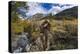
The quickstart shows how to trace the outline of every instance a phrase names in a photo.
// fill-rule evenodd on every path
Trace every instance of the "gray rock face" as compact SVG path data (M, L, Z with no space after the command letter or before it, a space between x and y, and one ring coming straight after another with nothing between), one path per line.
M13 50L14 53L20 53L20 52L30 52L30 51L33 52L33 51L43 51L43 50L49 50L50 49L50 42L52 42L53 39L52 37L53 35L50 34L51 33L46 31L46 33L45 34L40 34L40 36L36 38L36 40L35 41L32 41L30 39L28 35L25 34L19 35L19 37L17 37L17 41L15 41L17 46L16 46L16 49ZM45 37L45 36L47 36ZM45 35L46 34L46 35ZM47 38L46 38L47 37ZM47 40L47 41L46 40ZM31 41L31 42L30 41ZM14 45L15 45L15 44Z
M30 44L28 36L25 34L23 34L19 36L17 41L16 42L17 45L15 50L12 51L15 52L21 52L25 50L26 52L27 50L28 49L28 52L30 47L29 46ZM29 47L26 47L27 45ZM28 48L26 49L24 48Z
M18 46L23 48L24 47L28 44L29 44L28 39L27 37L22 36L22 38L21 36L17 42L17 44Z
M14 53L18 53L22 52L22 48L18 48L14 50Z

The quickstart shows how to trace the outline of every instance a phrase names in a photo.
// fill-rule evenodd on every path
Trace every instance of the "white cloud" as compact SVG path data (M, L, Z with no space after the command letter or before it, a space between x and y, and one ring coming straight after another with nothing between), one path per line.
M78 6L76 5L72 5L68 6L65 4L66 5L62 4L59 4L60 6L53 6L52 7L48 12L48 13L52 13L52 15L56 14L66 9L71 8L75 6ZM64 5L62 8L60 7L62 5Z
M53 6L48 12L48 13L52 13L52 15L56 14L61 11L61 8L58 6Z
M42 7L41 7L39 3L32 2L27 4L29 6L28 13L27 11L26 15L33 15L37 13L44 13L44 15L47 11Z
M39 13L47 14L52 13L52 15L56 14L66 9L71 8L75 6L78 6L76 5L70 5L70 6L65 4L65 6L64 4L60 4L60 6L54 6L54 4L50 10L47 10L40 5L42 4L35 2L28 2L27 5L29 6L28 11L26 14L27 16L31 16L36 14ZM64 5L63 7L59 7L62 5Z
M72 5L68 6L64 5L66 6L62 7L62 11L63 10L74 7L74 6L78 6L76 5Z

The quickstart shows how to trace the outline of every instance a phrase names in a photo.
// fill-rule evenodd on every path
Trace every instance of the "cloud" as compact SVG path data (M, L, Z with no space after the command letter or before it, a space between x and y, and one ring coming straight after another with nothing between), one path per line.
M38 3L34 2L30 2L27 4L29 7L28 13L25 14L28 15L33 15L37 13L50 14L48 13L57 14L59 12L64 10L70 8L74 7L76 5L66 4L53 4L53 6L51 2L51 4L45 3ZM50 8L51 9L48 8L49 6ZM46 5L47 5L47 6L46 7ZM50 7L50 5L51 5L51 6ZM47 8L49 9L46 9Z
M60 7L58 6L53 6L48 12L48 13L52 13L52 15L56 14L61 11L62 11Z
M40 3L31 2L27 4L29 6L28 11L26 14L27 16L30 15L30 16L34 15L38 13L43 13L44 14L48 11L44 9L40 4Z
M74 7L75 6L77 5L65 5L62 7L62 11L63 10Z
M50 4L46 3L42 3L32 2L27 2L28 10L26 12L26 9L22 8L20 8L19 12L20 12L22 16L29 17L34 15L38 13L47 14L52 13L52 15L54 15L66 9L71 8L75 6L76 6L78 5L66 4L56 4L48 3ZM47 8L48 8L48 9L47 10Z
M55 6L54 4L52 7L48 12L48 13L52 13L52 15L54 15L66 9L71 8L75 6L77 6L77 5L65 4L58 4Z

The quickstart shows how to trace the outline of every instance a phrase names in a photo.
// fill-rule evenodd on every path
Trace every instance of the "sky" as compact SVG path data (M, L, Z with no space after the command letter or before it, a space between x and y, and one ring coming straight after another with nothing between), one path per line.
M78 6L76 5L68 4L64 4L50 3L45 3L31 2L27 2L26 4L28 7L28 9L23 8L25 7L20 7L19 6L18 11L21 15L21 16L26 17L32 16L38 13L45 14L43 15L47 14L52 13L52 15L54 15L66 9L71 8L75 6Z

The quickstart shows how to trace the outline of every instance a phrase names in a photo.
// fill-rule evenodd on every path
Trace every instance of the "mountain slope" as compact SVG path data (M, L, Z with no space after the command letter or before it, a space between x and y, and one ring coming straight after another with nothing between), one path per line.
M77 18L78 16L78 6L75 6L75 7L68 9L65 10L55 15L55 16L60 17L66 16L69 17L73 17Z
M34 20L39 20L45 17L45 15L40 13L38 13L34 15L27 19Z

